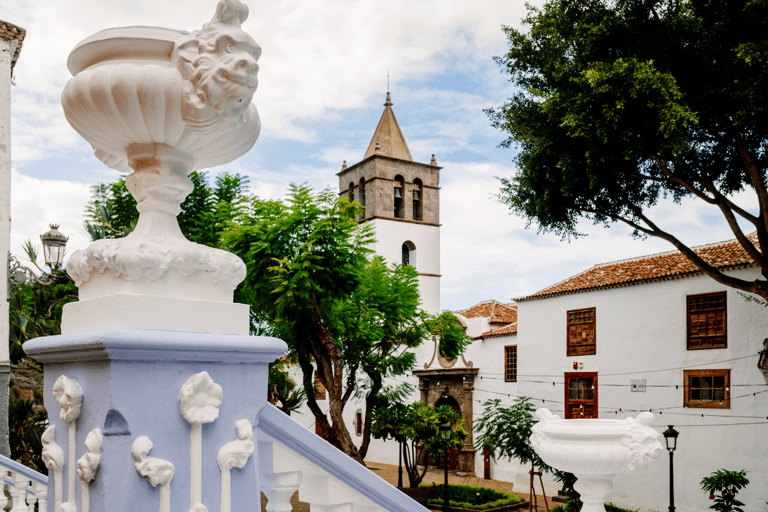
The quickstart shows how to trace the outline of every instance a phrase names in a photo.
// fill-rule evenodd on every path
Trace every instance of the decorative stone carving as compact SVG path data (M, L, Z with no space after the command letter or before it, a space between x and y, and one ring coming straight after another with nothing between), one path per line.
M101 448L103 440L103 436L99 428L94 429L86 436L85 445L87 453L77 461L77 473L81 483L81 512L89 512L89 485L95 478L101 456Z
M140 475L146 478L153 487L159 486L160 512L170 512L170 484L175 472L175 467L171 462L164 460L148 456L149 451L154 447L149 437L141 436L134 441L131 448L135 461L136 469Z
M179 392L179 397L181 413L185 420L192 424L196 424L209 423L214 421L218 418L219 408L223 398L223 392L221 386L215 383L207 372L204 371L193 375L186 381Z
M613 477L620 473L626 474L644 467L662 451L663 447L658 441L660 434L648 426L653 416L650 412L641 413L637 417L624 420L585 419L563 420L546 409L538 409L536 415L539 421L533 428L530 440L533 448L546 463L557 469L573 473L578 479L574 487L580 493L584 512L605 512L604 502L613 485Z
M191 472L190 500L192 512L204 512L208 510L202 503L202 424L213 422L218 418L220 405L223 398L223 392L221 387L213 381L208 373L204 371L193 375L186 381L179 392L179 398L181 413L185 420L191 424L190 434L191 438L190 449Z
M63 375L61 375L55 382L52 390L54 397L61 408L60 414L60 418L68 423L68 486L67 503L62 504L62 512L75 512L75 496L76 462L75 446L76 428L76 421L80 414L83 394L82 388L78 382Z
M55 493L54 511L58 511L61 508L63 491L62 490L62 477L64 462L64 456L63 451L58 445L55 440L55 425L49 425L46 429L41 437L42 449L42 458L46 468L54 473Z
M77 465L77 470L78 476L83 483L88 483L94 480L100 459L101 447L103 440L103 436L99 428L95 428L87 436L85 442L87 453L78 460Z
M176 220L180 204L194 187L187 176L193 170L227 163L247 152L257 140L261 126L258 113L251 101L256 87L260 47L240 27L249 11L239 0L221 0L212 21L192 33L153 27L131 27L103 30L80 43L71 53L67 64L73 76L63 91L62 102L68 122L94 147L96 156L108 166L129 174L125 184L138 203L140 217L135 230L124 239L96 241L84 251L75 251L66 268L79 287L81 301L121 292L231 302L233 289L246 277L243 261L228 252L191 243L183 237Z
M226 443L220 450L217 456L217 462L222 473L221 496L221 512L231 512L231 499L230 470L233 468L243 468L254 451L255 447L253 441L253 430L250 422L246 418L236 422L235 426L237 434L237 438L233 441Z
M60 415L60 419L68 423L73 422L79 417L81 409L83 392L79 383L62 375L55 382L52 390L54 397L61 408Z

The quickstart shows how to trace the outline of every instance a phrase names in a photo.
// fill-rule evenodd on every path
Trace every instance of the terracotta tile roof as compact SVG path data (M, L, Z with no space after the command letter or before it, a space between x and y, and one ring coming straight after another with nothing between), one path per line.
M486 338L508 336L517 334L517 322L514 322L499 328L490 330L474 338L474 340Z
M0 20L0 38L11 42L15 42L15 48L12 44L13 55L11 57L11 70L13 70L18 59L22 44L26 35L26 31L22 28L5 21Z
M689 277L703 273L678 251L657 254L597 265L577 275L528 296L516 299L518 301L534 300L569 294L601 289L635 285L651 282ZM706 261L721 270L744 268L756 265L736 239L729 241L691 248ZM750 237L754 242L757 237L753 233Z
M462 316L466 318L475 318L479 317L488 318L489 324L508 324L517 322L517 304L504 304L494 300L490 300L478 304L467 309L453 312L454 314Z

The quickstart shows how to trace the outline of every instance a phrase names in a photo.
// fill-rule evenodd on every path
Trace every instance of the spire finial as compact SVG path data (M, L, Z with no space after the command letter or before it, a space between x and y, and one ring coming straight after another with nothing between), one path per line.
M390 106L394 105L393 104L391 101L390 93L388 90L386 97L386 101L384 105L385 107Z

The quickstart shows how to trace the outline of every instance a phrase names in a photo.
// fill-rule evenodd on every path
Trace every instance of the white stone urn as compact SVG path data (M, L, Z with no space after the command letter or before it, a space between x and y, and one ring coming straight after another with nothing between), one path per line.
M539 422L534 426L530 440L533 448L544 462L557 469L573 473L578 479L573 487L580 493L583 504L582 512L605 512L605 499L612 489L614 476L618 474L628 474L645 466L664 449L659 441L660 434L648 425L654 416L648 412L640 413L637 417L622 420L586 419L563 420L544 408L535 411Z
M69 55L68 67L73 76L62 93L62 103L67 120L92 146L97 157L106 165L127 175L126 185L138 203L140 218L133 232L123 239L94 241L87 249L74 252L66 267L79 289L80 302L124 294L120 299L102 304L104 312L130 304L122 318L152 316L158 304L135 297L150 296L189 301L231 303L235 287L246 277L244 263L232 253L195 244L184 238L176 220L181 203L194 187L188 176L191 171L227 163L249 151L259 136L260 122L256 107L251 103L257 84L259 46L241 27L249 9L238 0L220 0L213 19L199 30L187 32L155 27L126 27L103 30L79 43ZM78 316L77 323L90 328L102 327L92 312ZM180 306L176 308L195 320L204 308ZM152 329L152 321L136 320L142 325Z

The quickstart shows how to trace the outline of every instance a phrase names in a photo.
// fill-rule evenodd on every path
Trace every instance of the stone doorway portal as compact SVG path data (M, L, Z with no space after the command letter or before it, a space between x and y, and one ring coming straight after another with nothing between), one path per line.
M450 405L462 418L468 434L463 446L457 451L455 467L451 467L449 456L449 469L456 469L474 477L476 451L473 441L472 421L473 413L473 401L474 379L478 372L477 368L444 368L442 369L417 370L412 373L419 378L419 386L422 402L433 408L439 405Z

